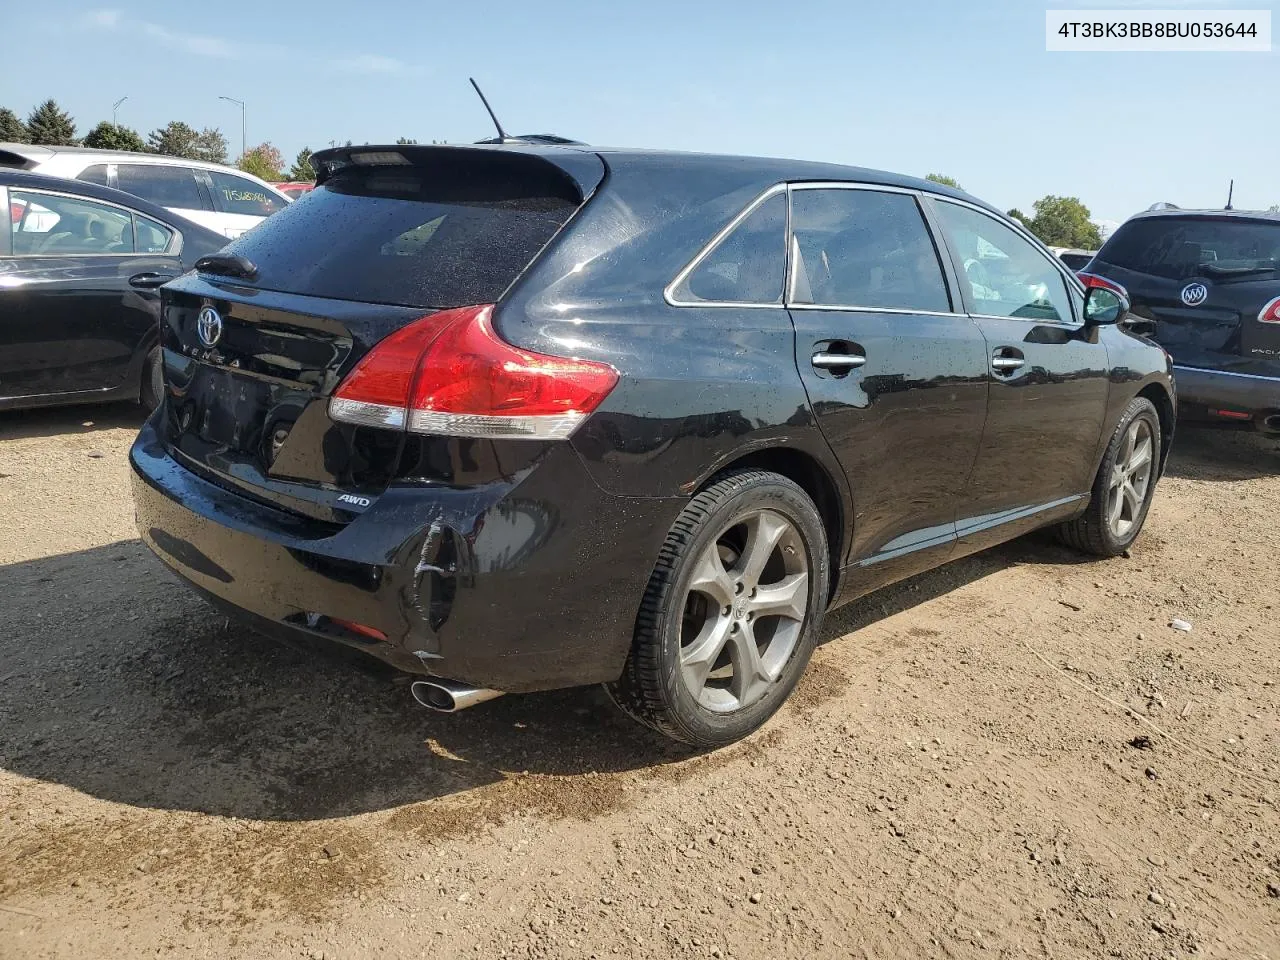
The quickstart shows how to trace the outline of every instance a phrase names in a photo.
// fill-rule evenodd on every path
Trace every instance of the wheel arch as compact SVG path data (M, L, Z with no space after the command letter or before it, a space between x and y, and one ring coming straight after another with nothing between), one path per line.
M126 383L132 385L131 389L135 395L135 399L141 400L144 379L146 375L147 358L153 349L160 345L158 324L150 327L140 339L134 349L129 362L129 368L126 378Z
M1168 390L1159 382L1151 382L1138 391L1137 396L1148 399L1155 407L1159 418L1161 433L1160 474L1163 475L1176 425L1176 410Z
M831 567L829 600L837 596L844 555L851 533L849 504L836 479L825 465L813 455L793 447L774 446L750 451L717 466L713 475L705 479L699 488L713 482L714 478L728 472L750 468L767 470L788 478L801 487L814 503L822 519L828 542L828 550Z

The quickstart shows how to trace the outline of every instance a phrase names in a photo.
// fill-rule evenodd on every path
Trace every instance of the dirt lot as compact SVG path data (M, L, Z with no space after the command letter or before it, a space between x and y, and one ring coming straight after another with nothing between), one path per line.
M501 699L452 718L414 706L402 679L319 653L278 647L228 625L163 569L134 538L125 454L138 420L130 407L0 416L0 957L422 957L817 957L1280 958L1280 448L1254 435L1183 432L1144 534L1129 558L1090 564L1037 537L954 564L836 613L795 702L750 741L712 755L690 756L628 725L592 690ZM1169 628L1175 616L1194 625L1188 634Z

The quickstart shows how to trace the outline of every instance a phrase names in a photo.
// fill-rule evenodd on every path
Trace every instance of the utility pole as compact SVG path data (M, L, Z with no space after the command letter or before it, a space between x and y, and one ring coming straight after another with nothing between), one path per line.
M240 158L242 161L247 151L246 128L246 111L245 102L228 96L219 96L219 99L231 102L239 106L242 114L242 148Z
M128 99L127 95L117 100L113 105L113 118L112 122L113 126L117 125L117 112L120 105Z

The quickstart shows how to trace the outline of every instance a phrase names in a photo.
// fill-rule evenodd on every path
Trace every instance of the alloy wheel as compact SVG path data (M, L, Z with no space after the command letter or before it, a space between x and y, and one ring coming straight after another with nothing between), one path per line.
M1107 521L1113 535L1119 539L1126 537L1138 522L1149 490L1153 471L1154 437L1151 425L1146 419L1139 418L1134 420L1127 429L1116 458L1110 480L1107 507Z
M684 684L700 705L714 712L732 712L761 700L786 667L801 635L808 605L809 575L807 554L799 530L781 514L767 508L740 517L698 556L685 600L681 628L680 670Z

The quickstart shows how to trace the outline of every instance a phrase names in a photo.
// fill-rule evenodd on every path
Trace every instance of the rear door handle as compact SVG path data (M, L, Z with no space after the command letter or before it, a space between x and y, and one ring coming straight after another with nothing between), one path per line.
M812 364L815 368L836 371L845 372L860 367L866 363L866 357L861 355L839 354L822 351L814 354L812 358Z

